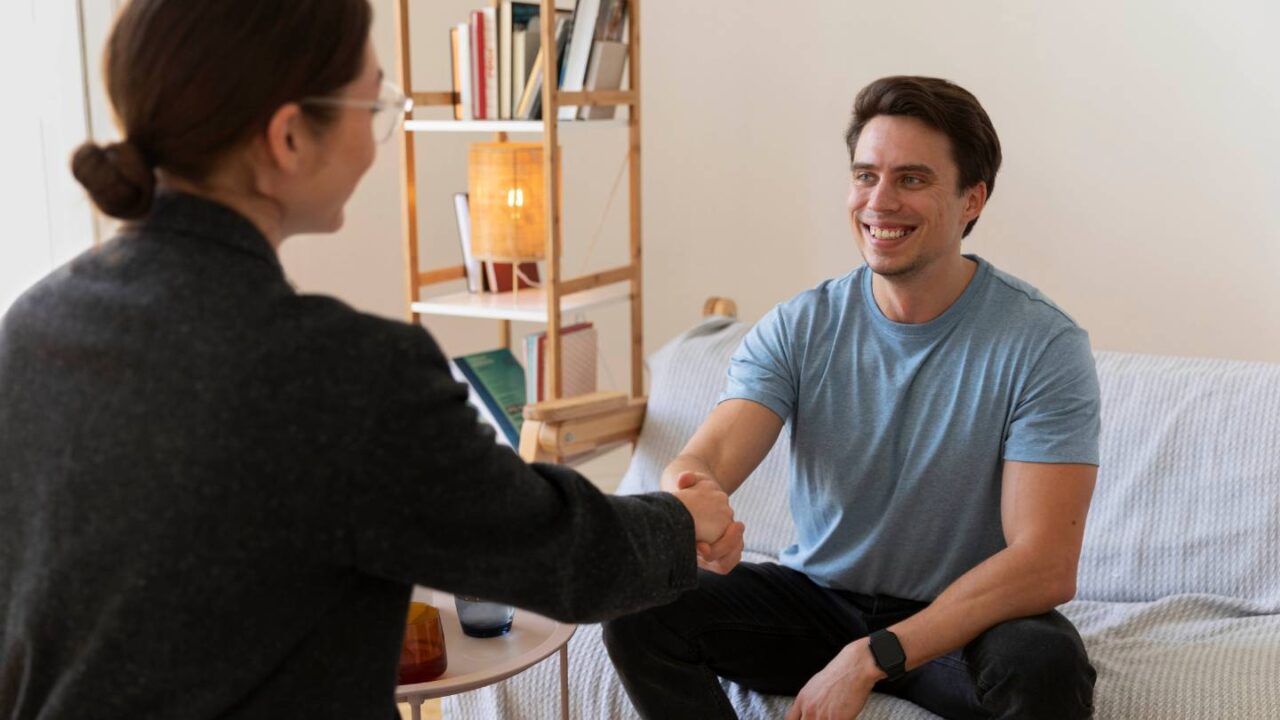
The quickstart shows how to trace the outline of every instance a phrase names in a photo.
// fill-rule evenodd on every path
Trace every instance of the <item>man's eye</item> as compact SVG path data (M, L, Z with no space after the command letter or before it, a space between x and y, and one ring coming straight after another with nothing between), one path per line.
M924 179L918 176L907 175L902 178L902 184L910 186L924 185Z
M874 176L869 173L863 172L855 174L854 181L860 184L869 184L874 182Z

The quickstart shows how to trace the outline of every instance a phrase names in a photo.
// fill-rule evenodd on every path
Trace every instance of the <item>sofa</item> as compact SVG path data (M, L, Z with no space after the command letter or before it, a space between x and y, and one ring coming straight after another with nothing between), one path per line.
M1103 399L1101 466L1081 557L1077 597L1059 609L1078 626L1097 671L1095 717L1107 720L1280 719L1280 364L1098 352L1096 358ZM715 404L729 359L750 325L719 314L708 318L658 351L648 361L652 392L636 421L640 428L630 466L617 492L632 493L655 490L660 473ZM773 561L794 537L786 495L788 438L785 431L771 453L731 499L737 514L746 524L744 561ZM499 684L444 701L445 718L559 718L558 667L552 660ZM636 717L602 646L599 626L582 626L569 649L571 716L586 719ZM792 698L757 694L725 681L730 698L743 718L783 718ZM907 701L874 693L860 719L920 720L937 717Z

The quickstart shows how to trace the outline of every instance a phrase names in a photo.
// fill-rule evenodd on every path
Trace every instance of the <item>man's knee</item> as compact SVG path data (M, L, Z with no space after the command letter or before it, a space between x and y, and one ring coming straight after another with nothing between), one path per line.
M1096 675L1079 635L1067 620L1056 613L1010 621L991 628L966 649L966 657L974 671L978 693L983 703L996 717L1043 718L1086 718L1092 715L1093 687Z
M602 623L602 636L603 642L610 656L617 662L618 655L636 647L650 631L646 629L652 622L644 611L624 616Z

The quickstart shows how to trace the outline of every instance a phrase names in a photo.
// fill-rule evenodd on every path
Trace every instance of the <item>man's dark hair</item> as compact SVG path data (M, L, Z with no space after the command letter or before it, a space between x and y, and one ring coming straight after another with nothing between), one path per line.
M987 114L978 101L970 92L944 79L914 76L891 76L874 81L859 92L855 99L851 121L846 133L846 140L851 163L859 136L866 123L878 115L914 117L946 135L950 141L952 157L959 171L957 192L961 192L981 182L985 182L988 198L993 194L995 179L1002 160L999 138ZM962 236L967 237L977 222L977 217L966 226Z

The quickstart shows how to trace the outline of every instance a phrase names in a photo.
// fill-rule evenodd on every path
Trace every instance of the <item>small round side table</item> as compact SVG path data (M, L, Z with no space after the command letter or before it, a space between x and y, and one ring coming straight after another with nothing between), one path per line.
M494 638L472 638L462 633L452 594L419 587L414 590L413 600L428 603L439 609L445 636L445 645L448 664L445 674L429 682L404 685L396 687L396 701L409 703L412 720L420 720L422 702L484 687L516 675L559 650L561 714L562 720L569 720L568 667L568 642L576 630L576 625L564 624L522 609L516 609L512 629L505 635Z

